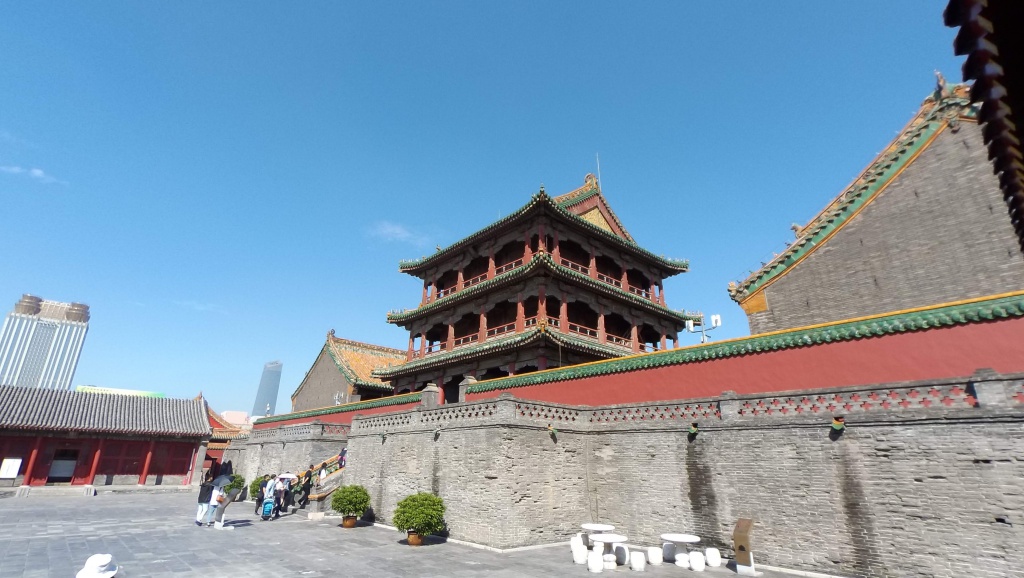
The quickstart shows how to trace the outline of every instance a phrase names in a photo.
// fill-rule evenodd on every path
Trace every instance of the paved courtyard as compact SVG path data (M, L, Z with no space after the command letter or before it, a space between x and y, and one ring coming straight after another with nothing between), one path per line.
M573 565L568 545L507 553L499 553L454 543L434 543L416 548L401 544L404 534L384 528L368 526L350 530L339 529L336 518L317 523L297 514L266 523L254 515L252 503L232 504L225 517L235 529L231 531L194 526L196 494L106 494L93 497L33 497L0 499L0 577L73 577L92 553L111 553L122 567L119 578L186 576L223 577L335 576L358 577L461 577L476 576L503 577L590 576L585 566ZM691 571L669 565L647 567L648 576L697 576ZM725 568L703 574L710 578L736 575ZM629 575L628 566L604 573Z

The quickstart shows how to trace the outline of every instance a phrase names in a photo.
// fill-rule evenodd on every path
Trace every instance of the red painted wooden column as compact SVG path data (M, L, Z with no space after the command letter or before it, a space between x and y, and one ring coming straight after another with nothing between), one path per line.
M606 341L605 316L602 308L600 308L597 327L598 335L598 339L600 343L604 343Z
M620 281L622 285L622 289L628 291L629 286L628 279L627 271L625 267L623 267L623 271L621 276Z
M589 259L589 266L588 264L589 271L588 273L590 278L597 279L596 256L593 250L591 249Z
M547 319L546 296L546 287L542 284L538 289L538 321L545 320L545 324Z
M479 328L478 341L482 343L486 340L487 324L486 312L481 308Z
M555 231L553 237L554 242L554 246L551 250L552 255L556 263L560 264L560 253L559 240L557 231Z
M464 287L464 269L459 269L457 274L456 291L461 291Z
M421 301L421 305L422 305L426 304L428 293L429 284L428 281L424 280L422 296Z
M87 480L87 484L91 485L97 473L99 464L100 463L102 451L104 443L104 439L101 438L97 443L94 452L93 460Z
M450 351L454 348L455 334L454 324L449 324L446 344L446 350Z
M420 346L420 358L422 358L425 354L427 341L426 332L420 334L421 339Z
M538 246L538 252L547 252L546 242L546 238L545 228L544 224L539 224L538 229L538 235L539 239Z
M649 297L652 302L658 302L657 299L656 295L655 290L656 285L652 282L649 287Z
M496 270L493 247L489 252L488 261L487 279L492 279L495 275L495 268Z
M640 350L639 347L638 328L636 324L631 325L631 331L632 351L637 354Z
M147 448L146 456L141 474L139 478L138 485L145 485L148 475L152 459L153 450L155 445L155 440L151 440Z
M33 471L38 458L39 451L42 440L42 436L36 436L23 477L22 485L28 486L31 485Z
M525 329L525 308L522 300L520 295L520 298L517 302L516 306L516 310L515 333L522 333Z
M660 340L660 349L663 350L667 349L667 340L666 335L662 334Z
M658 284L659 296L659 300L661 305L664 306L666 305L666 301L665 299L663 285L661 281L659 281Z
M412 332L410 332L409 344L408 346L407 361L410 361L412 359L413 355L414 340L415 338Z
M562 333L568 333L568 326L567 303L564 299L564 293L563 295L563 299L560 303L559 320L559 328Z

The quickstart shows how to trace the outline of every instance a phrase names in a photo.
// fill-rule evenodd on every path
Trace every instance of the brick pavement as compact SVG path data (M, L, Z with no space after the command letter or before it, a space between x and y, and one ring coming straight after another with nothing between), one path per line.
M333 576L386 578L403 576L434 577L486 576L499 578L589 576L585 566L574 565L567 545L524 551L499 553L454 543L437 543L415 548L400 543L404 535L391 529L367 526L348 531L337 527L337 518L316 523L296 514L266 523L254 515L252 503L232 504L225 517L236 529L231 531L194 526L195 494L103 494L95 497L37 497L0 499L0 577L73 577L92 553L112 553L122 568L118 578L187 576L222 577ZM674 566L647 567L650 576L686 576L691 572ZM736 575L723 569L705 574L712 577ZM630 572L625 566L611 573L626 574Z

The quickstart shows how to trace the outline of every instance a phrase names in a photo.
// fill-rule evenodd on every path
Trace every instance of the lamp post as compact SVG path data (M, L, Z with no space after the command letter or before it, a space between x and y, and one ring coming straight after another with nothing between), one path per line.
M685 324L686 330L691 333L700 332L701 336L701 344L710 341L710 338L707 334L711 331L718 328L722 325L721 315L715 314L710 316L711 327L706 327L705 316L703 313L698 313L700 320L695 322L694 320L687 320Z

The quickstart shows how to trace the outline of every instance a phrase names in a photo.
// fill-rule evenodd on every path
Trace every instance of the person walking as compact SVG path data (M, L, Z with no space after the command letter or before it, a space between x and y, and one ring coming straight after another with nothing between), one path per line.
M272 476L271 483L268 483L268 488L273 488L274 502L273 519L276 519L280 517L280 512L284 506L285 482L275 476Z
M216 513L219 506L226 499L223 487L214 485L211 494L209 505L209 509L206 518L206 526L213 526Z
M303 478L301 487L302 491L299 507L304 509L308 504L313 482L313 464L310 464L308 469L305 473Z
M212 472L207 472L203 483L200 487L198 499L198 506L195 521L196 526L202 526L205 518L210 507L210 500L213 489L212 480Z
M264 474L263 478L259 485L259 489L256 496L256 505L254 513L256 514L260 514L262 510L262 503L266 496L266 491L268 483L270 478L269 474Z

